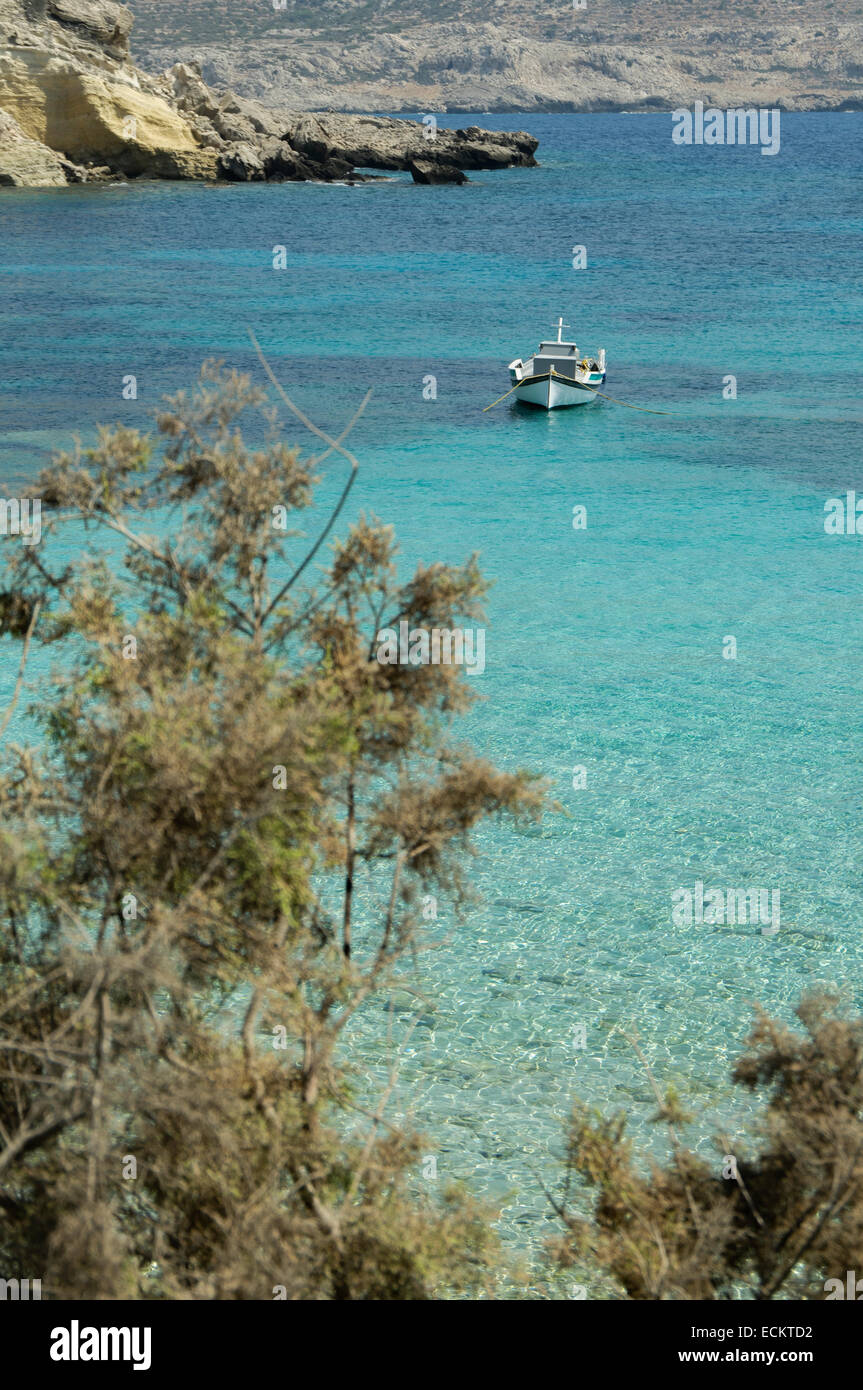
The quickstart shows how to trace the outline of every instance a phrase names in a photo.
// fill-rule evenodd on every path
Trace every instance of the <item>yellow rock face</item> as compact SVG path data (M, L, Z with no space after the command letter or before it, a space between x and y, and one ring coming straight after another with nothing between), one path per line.
M13 54L8 49L0 55L0 107L11 113L26 134L75 160L106 160L130 173L153 173L163 177L214 178L216 157L212 151L200 148L188 123L160 97L140 90L138 86L83 68L72 61L34 49L21 49Z

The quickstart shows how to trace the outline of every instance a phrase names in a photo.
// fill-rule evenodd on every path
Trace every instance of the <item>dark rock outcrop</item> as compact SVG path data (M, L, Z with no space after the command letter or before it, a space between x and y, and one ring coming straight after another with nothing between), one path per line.
M263 159L252 144L244 141L240 141L230 144L218 158L218 170L220 177L230 181L262 181L266 178Z
M538 142L525 132L492 132L474 126L453 131L390 117L376 117L329 112L294 115L288 124L286 137L294 147L314 158L322 158L336 150L355 167L388 170L405 170L414 161L445 167L480 170L535 164L534 155Z
M445 184L463 184L467 182L467 178L463 171L455 166L441 163L436 163L426 160L410 160L409 169L415 183L428 185Z

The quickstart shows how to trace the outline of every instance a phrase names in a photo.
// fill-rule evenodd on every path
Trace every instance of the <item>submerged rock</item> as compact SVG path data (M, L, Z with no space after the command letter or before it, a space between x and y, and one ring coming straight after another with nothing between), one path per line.
M468 181L462 170L452 165L424 160L410 160L408 165L413 181L419 184L463 184Z

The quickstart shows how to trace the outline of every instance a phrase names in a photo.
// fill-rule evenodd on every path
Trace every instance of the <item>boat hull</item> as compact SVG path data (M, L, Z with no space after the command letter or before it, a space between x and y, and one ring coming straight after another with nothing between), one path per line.
M516 399L524 404L543 409L550 410L588 404L597 401L597 387L601 386L602 380L598 379L593 389L578 382L554 373L527 377L518 383L514 392Z

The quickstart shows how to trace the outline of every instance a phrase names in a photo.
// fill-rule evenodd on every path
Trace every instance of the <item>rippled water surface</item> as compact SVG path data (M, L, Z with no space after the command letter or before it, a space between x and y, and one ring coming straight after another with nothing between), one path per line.
M628 1110L641 1137L658 1145L648 1082L624 1035L635 1027L660 1084L674 1079L699 1118L690 1139L705 1151L722 1125L734 1144L741 1113L727 1078L757 1000L785 1014L805 988L830 983L861 1002L861 690L863 537L824 534L824 501L854 487L861 493L861 115L783 116L781 153L672 146L669 116L487 117L489 126L525 125L541 138L542 168L476 175L468 188L416 188L402 178L360 187L152 185L3 194L0 209L4 333L0 353L0 480L8 496L25 485L52 446L104 419L140 422L162 392L188 384L207 355L252 369L249 323L297 401L324 426L342 426L370 385L375 395L351 443L363 464L351 503L396 524L407 563L457 560L476 548L493 580L482 702L463 731L501 765L534 767L549 778L563 809L530 834L489 826L471 875L482 901L458 927L440 910L441 948L420 960L418 981L427 999L405 1047L397 1106L411 1108L444 1177L464 1177L505 1204L502 1231L515 1247L534 1244L549 1227L536 1174L551 1178L571 1095ZM610 394L666 414L649 414L608 403L546 416L511 404L481 409L507 388L506 362L531 350L561 313L585 348L607 347ZM706 887L780 890L782 928L674 924L671 893L701 880ZM418 1008L403 997L369 1012L351 1039L358 1065L380 1075ZM138 402L120 399L123 375L138 376ZM275 245L287 247L288 270L272 270ZM572 529L574 505L587 507L587 529ZM571 268L575 245L587 247L587 269ZM337 464L323 483L329 497L342 483ZM737 400L722 398L726 377L737 377ZM436 377L437 399L422 398L427 376ZM586 787L573 789L574 766L586 769ZM736 638L736 660L722 657L726 638Z

